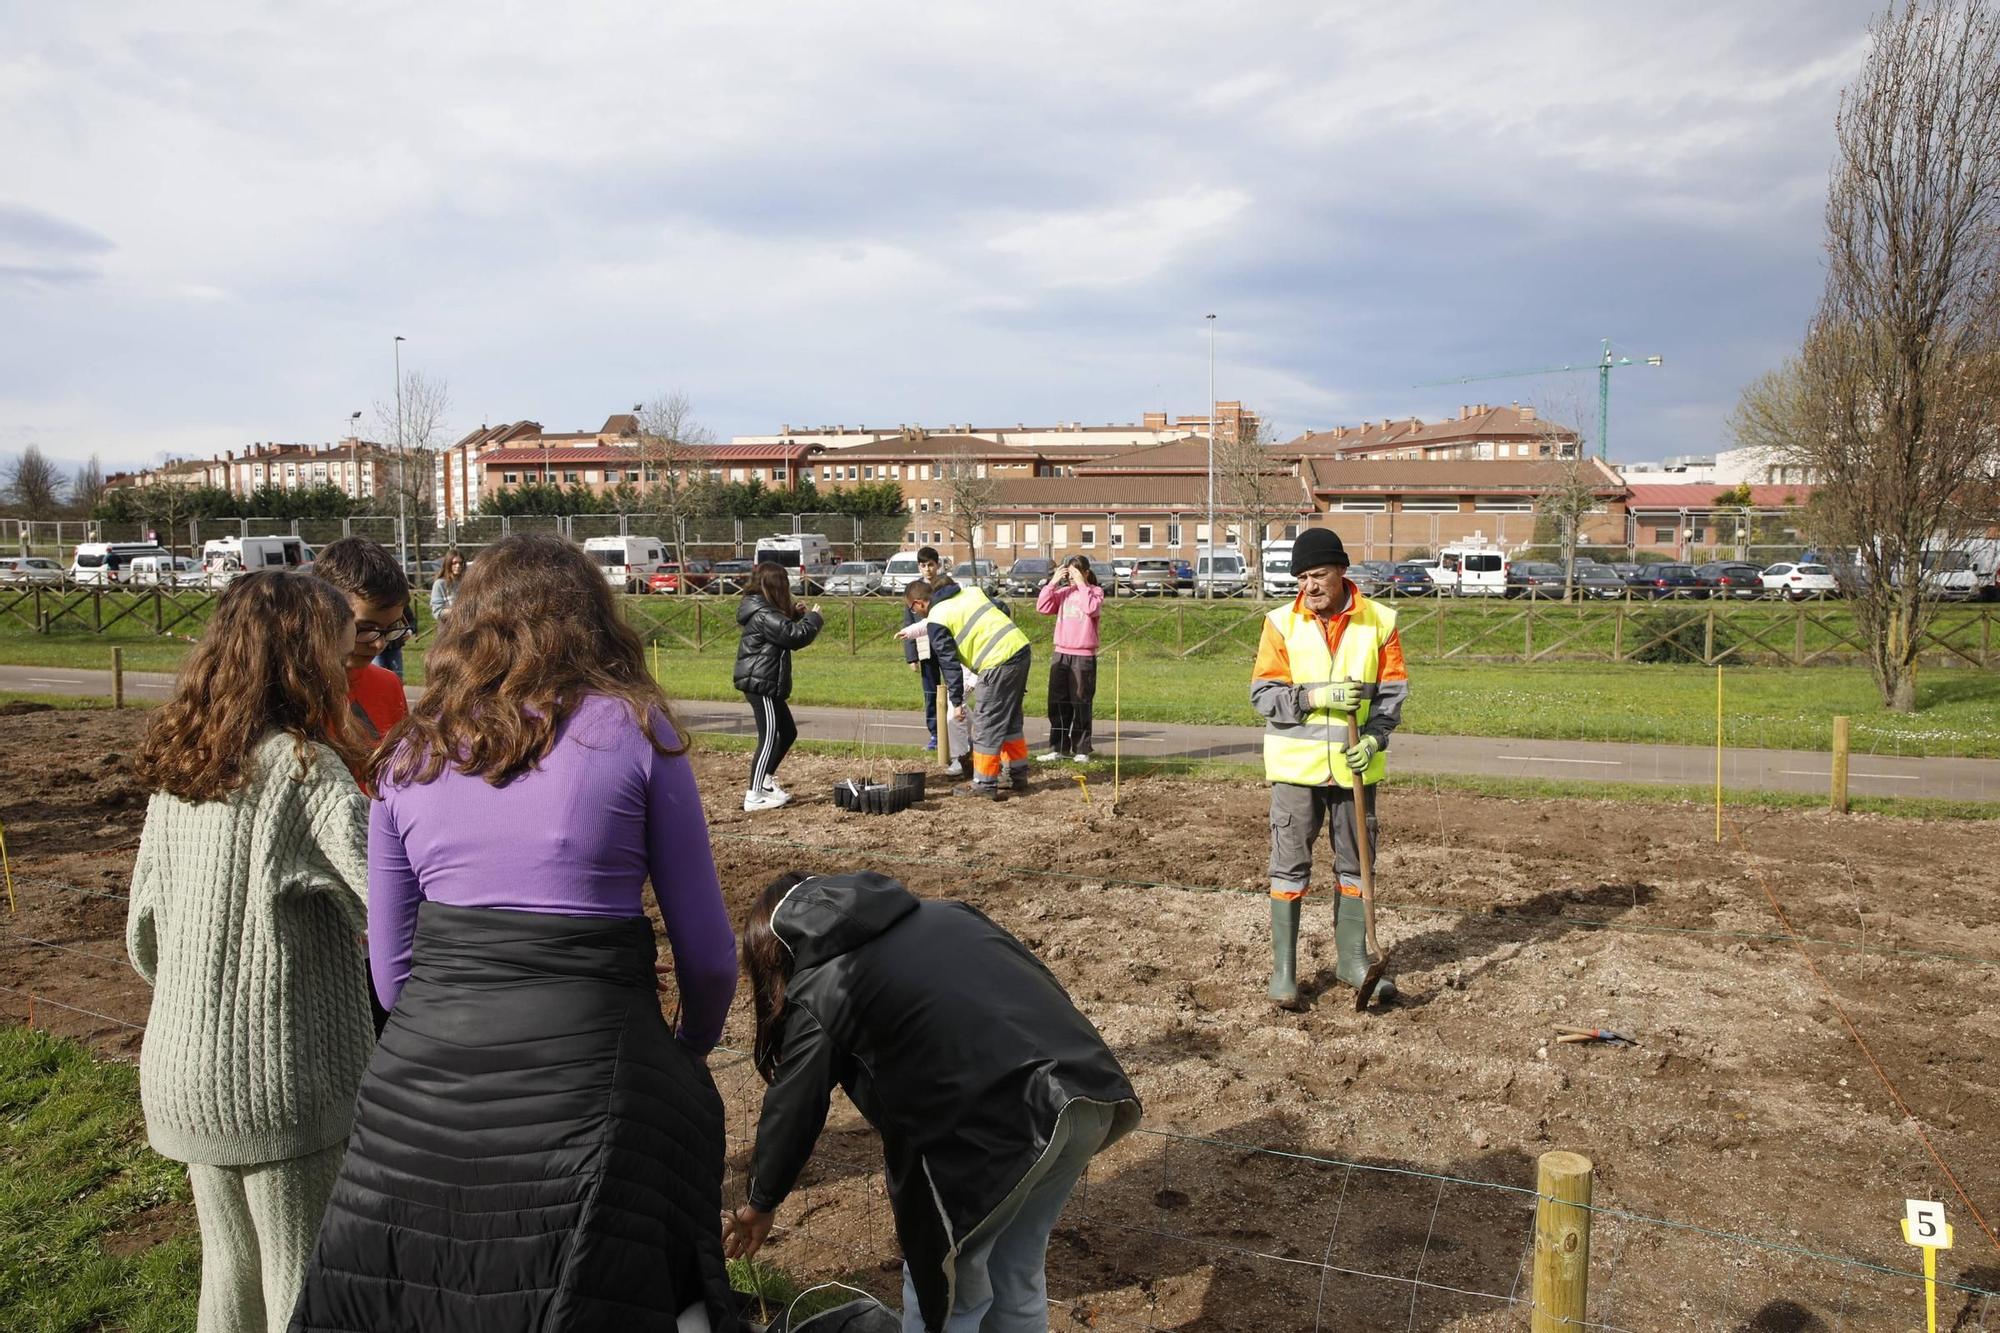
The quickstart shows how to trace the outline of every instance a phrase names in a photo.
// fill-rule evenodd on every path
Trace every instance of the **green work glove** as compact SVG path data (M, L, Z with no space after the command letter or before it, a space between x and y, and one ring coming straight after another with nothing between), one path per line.
M1357 774L1363 773L1372 759L1382 748L1381 743L1373 736L1364 736L1359 742L1344 751L1346 761L1351 771Z
M1309 692L1311 705L1314 709L1348 713L1354 712L1362 700L1362 689L1356 682L1342 681L1313 687Z

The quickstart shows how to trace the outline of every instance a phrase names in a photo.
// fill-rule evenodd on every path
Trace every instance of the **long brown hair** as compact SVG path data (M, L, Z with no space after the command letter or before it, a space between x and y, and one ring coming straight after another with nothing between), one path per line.
M313 743L328 744L356 774L367 764L367 748L351 734L343 634L354 618L345 598L325 581L294 571L275 569L242 574L221 592L207 628L180 671L173 696L153 715L133 764L144 786L194 802L221 799L248 781L247 762L266 734L279 729L293 736L301 778L311 768Z
M579 545L555 534L521 534L504 538L486 549L462 579L450 616L426 659L427 688L420 701L376 749L371 785L429 783L449 767L499 787L538 763L548 753L568 715L589 695L607 695L625 701L654 748L665 755L686 751L661 690L648 671L641 639L621 618L602 572ZM655 728L654 709L668 714L669 734L663 738Z
M448 549L441 561L439 571L440 578L455 589L463 577L466 569L466 562L458 548L454 546ZM453 572L456 564L456 573Z
M782 1056L782 1034L786 988L795 964L790 950L771 928L772 916L789 891L810 877L796 871L785 871L770 882L745 913L740 932L742 958L751 986L755 1019L752 1059L757 1071L767 1084L773 1081Z
M775 610L788 619L798 619L803 613L792 597L787 570L784 566L770 561L761 561L754 566L748 581L748 592L761 598Z

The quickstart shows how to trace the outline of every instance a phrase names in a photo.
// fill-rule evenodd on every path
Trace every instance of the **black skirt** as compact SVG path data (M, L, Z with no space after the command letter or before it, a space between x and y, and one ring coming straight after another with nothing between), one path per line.
M734 1329L719 1235L725 1130L720 1099L705 1067L674 1039L661 1014L654 973L656 943L647 918L588 918L427 904L420 907L411 972L360 1086L355 1125L290 1327L296 1333L673 1330L678 1312L701 1302L714 1329Z

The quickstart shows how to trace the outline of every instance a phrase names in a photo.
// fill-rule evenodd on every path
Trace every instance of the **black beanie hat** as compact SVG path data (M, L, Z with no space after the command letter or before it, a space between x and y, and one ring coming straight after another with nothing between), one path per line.
M1296 538L1292 550L1290 568L1295 575L1316 568L1329 565L1345 567L1350 563L1339 537L1329 529L1309 528Z

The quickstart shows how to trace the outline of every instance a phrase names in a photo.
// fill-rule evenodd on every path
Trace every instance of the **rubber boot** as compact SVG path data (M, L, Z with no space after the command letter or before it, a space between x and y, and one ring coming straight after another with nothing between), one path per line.
M1296 952L1302 902L1272 897L1271 902L1273 973L1268 992L1269 997L1279 1008L1296 1009L1299 1005L1299 992L1296 977Z
M1336 977L1339 982L1350 987L1358 987L1368 971L1369 961L1366 945L1366 906L1360 897L1342 893L1337 896L1336 915ZM1384 976L1377 984L1374 999L1383 1002L1393 1001L1398 992L1392 980Z

